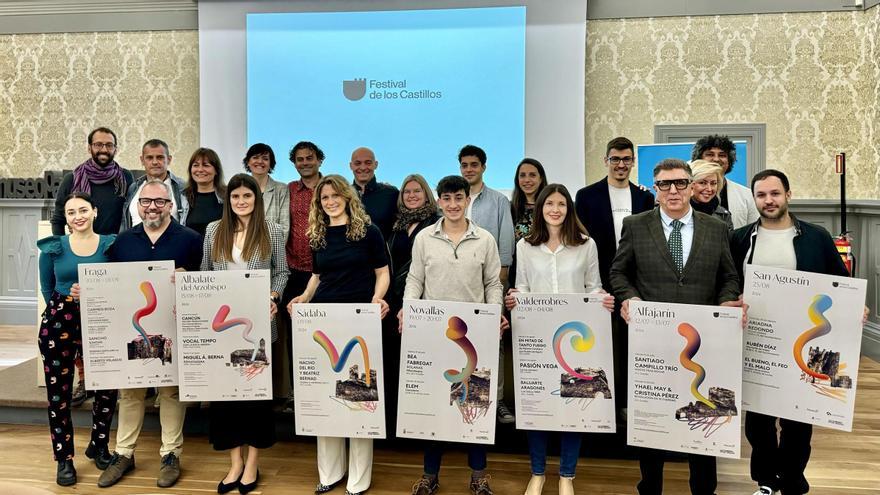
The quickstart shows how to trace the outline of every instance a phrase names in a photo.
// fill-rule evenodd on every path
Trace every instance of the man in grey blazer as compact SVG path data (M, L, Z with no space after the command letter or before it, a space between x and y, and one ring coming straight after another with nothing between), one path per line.
M660 208L624 218L621 240L610 270L610 284L614 295L621 303L621 315L629 324L629 302L635 300L706 305L740 306L738 274L729 249L727 226L720 220L693 210L689 202L692 194L691 171L685 162L675 159L665 159L654 168L654 187ZM657 495L662 494L664 451L644 448L640 450L640 466L642 478L638 485L640 495ZM713 495L717 484L715 457L690 454L688 458L690 469L690 488L693 495Z

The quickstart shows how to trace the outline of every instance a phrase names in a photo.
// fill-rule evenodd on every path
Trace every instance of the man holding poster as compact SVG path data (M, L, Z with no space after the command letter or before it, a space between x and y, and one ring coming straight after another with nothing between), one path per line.
M432 227L426 228L416 236L413 247L411 264L403 299L418 299L496 304L502 304L502 285L499 277L501 266L497 245L493 236L467 219L465 215L470 202L468 181L459 176L446 176L437 185L438 204L444 216ZM438 477L443 449L443 443L432 441L427 446L424 457L424 475L413 485L412 495L433 495L439 488ZM485 470L487 461L485 446L478 444L468 444L468 462L472 472L470 488L473 495L492 495ZM500 326L502 332L509 324L502 314ZM403 310L398 313L401 330L403 323Z
M767 169L755 175L751 184L755 203L760 215L759 220L736 230L731 237L730 247L738 271L742 274L745 264L847 277L849 274L839 255L831 237L824 228L795 218L788 209L791 193L788 178L779 170ZM786 495L807 493L810 487L803 473L809 460L812 424L746 411L745 434L752 447L750 465L751 477L759 486L754 495L772 495L781 490ZM780 430L777 437L776 419L779 419ZM862 323L867 316L866 307ZM788 300L773 302L783 304Z
M610 270L610 282L614 295L622 301L621 315L628 324L630 320L629 308L630 302L639 300L687 304L741 306L738 276L729 250L727 228L721 221L691 209L689 201L692 194L692 176L689 166L681 160L667 159L658 163L654 170L654 186L660 208L628 217L624 221L619 248ZM664 451L642 448L640 452L640 466L642 478L637 487L641 495L660 495L663 490ZM710 456L688 454L691 493L695 495L713 495L717 485L716 460Z
M198 233L180 224L171 218L172 201L170 187L159 179L148 179L138 195L137 206L142 223L120 234L108 253L112 262L120 262L173 260L177 271L195 271L199 269L202 253L202 240ZM146 388L123 389L119 395L117 435L115 453L109 467L98 478L98 487L107 487L116 483L128 472L134 469L134 452L139 434L143 425ZM180 456L183 440L182 430L186 406L179 401L178 387L158 387L162 443L160 453L162 460L157 483L158 487L169 487L175 484L180 474Z

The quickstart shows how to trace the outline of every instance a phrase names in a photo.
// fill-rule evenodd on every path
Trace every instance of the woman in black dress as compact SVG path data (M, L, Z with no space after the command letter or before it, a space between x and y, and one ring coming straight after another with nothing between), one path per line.
M271 282L267 308L272 316L272 341L278 340L274 317L280 295L285 287L288 275L285 252L285 239L280 226L265 219L261 192L256 181L247 174L237 174L230 179L222 219L209 224L206 229L201 270L270 270ZM231 465L225 478L218 484L217 493L226 493L237 488L242 495L255 489L259 480L258 459L259 450L271 447L276 441L271 399L250 401L220 401L211 403L209 439L215 450L229 450Z
M208 148L199 148L194 152L189 161L188 170L188 180L183 192L187 199L190 207L186 220L186 226L198 232L203 238L208 224L221 218L223 214L223 206L226 189L221 162L216 152Z
M384 300L390 279L386 247L379 228L372 224L352 186L340 175L329 175L322 178L316 187L310 210L307 234L313 254L313 273L303 294L292 299L287 309L292 313L295 305L301 303L375 303L380 305L382 319L387 315L388 305ZM350 438L349 456L346 456L345 438L331 437L317 437L317 458L319 478L315 493L331 492L347 473L346 495L359 495L365 492L371 484L373 449L372 438Z

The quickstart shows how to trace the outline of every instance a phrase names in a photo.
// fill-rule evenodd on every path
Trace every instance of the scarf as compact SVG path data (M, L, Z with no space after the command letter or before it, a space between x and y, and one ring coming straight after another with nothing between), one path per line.
M714 215L714 214L720 203L717 196L711 199L708 203L702 203L692 198L690 202L692 206L695 210L703 213L709 215Z
M116 161L111 161L107 166L103 167L100 166L91 158L75 168L73 172L73 186L70 192L83 192L87 194L91 194L91 183L102 184L113 181L115 185L115 191L120 197L124 197L126 193L124 185L124 178L122 169Z
M427 204L423 206L415 209L404 209L398 212L398 216L393 226L393 231L406 231L411 224L420 222L437 214L437 208Z

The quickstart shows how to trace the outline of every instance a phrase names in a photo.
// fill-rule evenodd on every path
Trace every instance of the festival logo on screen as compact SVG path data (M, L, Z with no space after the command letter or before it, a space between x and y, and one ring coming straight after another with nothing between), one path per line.
M451 383L450 405L455 404L458 408L465 423L472 424L477 419L486 415L491 404L490 396L491 372L488 368L477 369L478 356L475 348L466 335L468 330L467 325L461 318L454 316L449 318L446 333L446 337L458 345L466 355L466 366L460 370L456 369L447 369L444 373L445 379Z
M370 359L367 344L361 336L356 336L348 341L340 354L330 338L321 330L313 332L313 340L324 349L329 359L332 370L337 373L342 372L355 345L360 347L363 359L364 373L359 373L359 364L352 364L348 369L348 379L342 380L336 380L334 399L351 409L373 412L377 409L379 398L377 383L377 371L370 367Z
M554 354L558 363L566 373L561 373L560 390L552 392L564 398L582 400L585 408L594 398L611 399L612 395L605 372L602 368L582 367L575 368L568 364L563 354L563 343L569 335L568 343L573 350L579 353L587 353L595 346L595 334L585 323L578 321L573 321L562 324L553 335L552 345Z
M224 304L217 311L211 325L213 331L220 333L236 327L242 327L242 339L251 345L251 348L233 350L230 356L228 366L238 368L243 376L249 381L263 372L268 366L268 361L266 353L266 339L260 338L258 342L251 334L253 327L253 322L246 318L227 318L231 310L229 306Z
M150 335L142 324L142 319L152 314L156 310L158 302L154 287L148 280L140 283L139 288L145 299L145 306L135 311L132 317L132 326L138 334L132 341L127 343L127 352L128 360L146 360L159 359L163 366L167 363L171 363L173 354L173 346L172 339L167 338L160 334Z
M701 393L700 388L706 378L706 370L693 359L701 347L701 338L699 332L691 325L687 323L681 323L678 327L678 333L685 338L686 343L678 358L683 367L695 374L690 387L691 394L696 401L678 409L675 414L677 420L686 421L691 430L702 428L706 439L725 424L729 423L737 413L734 391L720 387L709 387L708 398Z
M846 365L840 361L840 353L829 349L822 349L818 346L809 346L806 361L804 357L804 347L809 342L830 333L832 329L832 325L824 315L831 307L834 301L826 294L817 294L813 299L808 308L808 317L814 326L803 333L797 338L793 346L793 354L795 362L801 370L801 380L813 386L819 394L846 402L847 394L846 390L852 388L852 378L845 373Z
M349 101L356 101L362 99L366 93L366 79L362 78L357 78L352 80L343 80L343 94Z

